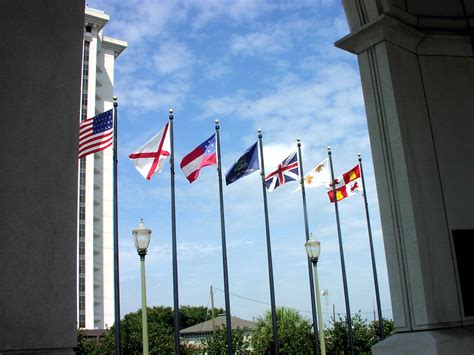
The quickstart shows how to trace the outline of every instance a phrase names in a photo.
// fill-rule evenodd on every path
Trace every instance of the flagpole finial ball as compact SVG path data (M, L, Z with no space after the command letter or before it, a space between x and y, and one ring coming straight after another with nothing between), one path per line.
M361 159L361 153L358 153L358 158Z
M216 126L217 125L219 124L219 120L217 118L215 121Z
M331 151L331 146L328 146L327 149L329 151Z
M171 107L169 110L169 114L173 114L173 110Z
M117 96L113 96L113 100L116 101L117 101Z
M298 138L296 139L297 143L300 143L302 141L300 140L302 139Z
M262 129L260 127L258 130L259 135L260 134L262 133Z

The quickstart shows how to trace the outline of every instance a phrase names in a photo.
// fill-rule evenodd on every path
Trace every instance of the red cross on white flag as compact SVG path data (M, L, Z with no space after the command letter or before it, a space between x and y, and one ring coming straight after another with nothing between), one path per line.
M170 154L170 145L169 122L167 122L164 128L142 146L129 156L136 168L142 176L149 181L155 172L161 172L162 167L166 159Z

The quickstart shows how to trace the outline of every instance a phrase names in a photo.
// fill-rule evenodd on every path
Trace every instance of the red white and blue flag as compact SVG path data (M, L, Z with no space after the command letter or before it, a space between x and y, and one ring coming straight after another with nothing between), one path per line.
M180 166L184 174L190 183L194 181L198 178L201 168L206 166L213 165L217 163L216 152L216 144L215 133L212 136L202 143L182 159Z
M98 115L92 118L87 119L80 122L79 133L79 159L80 159L90 154L104 150L113 145L113 110L109 110Z
M278 187L290 181L299 181L299 164L296 151L287 157L283 162L279 164L277 169L271 173L267 175L265 179L265 183L266 187L270 192L274 190Z
M155 172L161 172L162 167L167 157L170 156L170 144L169 121L162 130L161 130L153 137L129 156L136 168L142 176L149 181Z

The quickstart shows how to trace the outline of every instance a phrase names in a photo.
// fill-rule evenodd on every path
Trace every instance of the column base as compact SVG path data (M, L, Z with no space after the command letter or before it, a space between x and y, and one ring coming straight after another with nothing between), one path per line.
M461 327L445 329L421 331L395 334L378 343L372 347L372 351L373 355L391 355L400 354L407 355L411 354L424 355L450 354L463 355L470 355L474 354L474 326Z

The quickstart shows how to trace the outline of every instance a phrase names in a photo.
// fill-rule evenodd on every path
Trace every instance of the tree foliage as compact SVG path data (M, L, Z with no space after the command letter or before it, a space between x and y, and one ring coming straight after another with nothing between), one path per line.
M285 308L277 308L279 346L280 354L312 354L314 337L311 332L311 323L294 310ZM148 309L149 350L153 354L174 354L173 313L171 307L154 307ZM239 329L233 330L233 349L235 354L270 354L273 346L273 339L271 312L267 312L264 316L258 319L256 329L250 338L244 336L244 331ZM123 354L142 354L142 331L141 310L127 314L121 321L121 329ZM362 318L360 313L352 317L354 351L359 354L370 353L371 347L380 340L379 334L378 321L370 322ZM77 355L111 355L115 353L115 329L113 327L97 338L88 338L83 330L78 330L78 342ZM340 317L336 320L333 319L329 327L325 329L326 349L328 354L340 354L347 353L349 348L347 325L345 318ZM197 354L205 351L210 354L225 354L227 350L226 327L222 326L217 329L216 334L204 340L201 345L185 344L181 346L181 353L186 354ZM182 306L180 310L180 327L185 328L212 318L209 310L203 307ZM386 337L394 332L393 320L384 320L384 330Z
M223 326L217 328L215 334L207 338L202 341L202 350L210 354L226 354L228 349L227 334L226 328L223 324ZM233 353L238 354L249 354L249 341L245 338L243 329L232 329L232 343Z
M172 308L160 306L158 307L147 308L149 347L150 353L157 354L169 354L174 353L174 317ZM124 354L142 354L142 317L141 310L127 314L121 321L121 341ZM88 338L83 330L78 330L78 344L77 353L83 355L97 354L106 355L115 353L115 328L113 327L98 338ZM180 329L186 328L195 324L203 322L211 318L211 311L202 306L197 307L191 306L181 306L179 311L180 317ZM216 312L223 313L223 309L216 309ZM183 348L183 354L188 352Z
M297 311L286 308L277 308L277 315L279 350L279 354L311 354L313 347L311 329L311 323L300 315ZM252 349L259 354L270 354L273 347L273 331L271 313L269 310L263 318L258 319L256 329L252 337Z
M169 324L170 319L169 315L170 311L169 307L154 307L148 309L149 314L148 323L148 333L150 353L159 354L169 354L174 352L174 342L173 329ZM142 353L143 346L142 343L142 326L141 311L127 314L121 322L122 345L124 354L138 355ZM171 323L173 318L171 317Z
M353 341L354 351L357 353L368 353L371 351L371 347L380 341L378 321L368 323L367 319L363 319L359 313L352 316ZM349 346L349 339L346 318L339 317L338 320L333 320L329 328L325 330L326 348L328 354L336 354L347 353ZM386 337L392 334L394 330L394 326L393 321L384 319L384 332Z
M116 353L114 350L115 346L113 333L109 330L103 335L97 338L90 338L86 336L86 332L83 330L78 330L77 344L76 354L81 355L107 355Z

